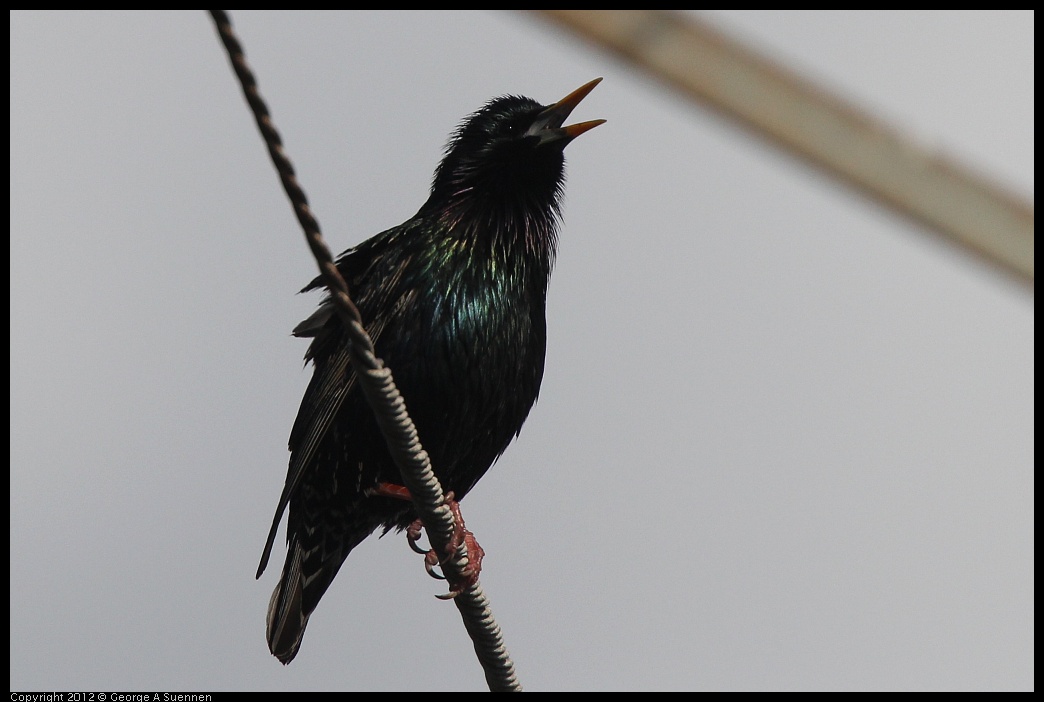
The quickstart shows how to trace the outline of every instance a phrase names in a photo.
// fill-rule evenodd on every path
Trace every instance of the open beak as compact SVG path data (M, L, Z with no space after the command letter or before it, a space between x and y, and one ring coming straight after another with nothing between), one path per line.
M577 105L592 91L603 78L596 78L573 91L565 97L541 111L527 131L527 135L539 137L541 144L564 141L566 143L606 121L602 119L588 121L570 125L563 127L562 125Z

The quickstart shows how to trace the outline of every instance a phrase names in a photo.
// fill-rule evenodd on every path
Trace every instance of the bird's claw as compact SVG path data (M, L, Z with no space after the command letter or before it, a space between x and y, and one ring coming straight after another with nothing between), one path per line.
M446 577L450 584L450 591L441 595L436 595L437 599L446 600L452 599L475 584L479 578L484 551L475 538L473 533L463 527L463 521L456 521L464 535L457 540L455 533L456 546L448 545L447 549L448 557L453 557L462 542L466 547L468 563L461 571L461 577L452 579Z
M438 599L451 599L472 586L478 581L484 555L484 551L477 541L473 533L467 529L458 503L454 498L454 492L448 492L445 497L446 504L450 509L453 515L455 525L454 532L446 548L447 557L453 558L460 546L464 545L467 557L467 565L461 570L460 577L447 578L450 582L450 591Z
M425 554L425 568L430 577L440 580L448 580L445 575L434 570L435 565L439 565L438 558L434 550L431 550Z
M412 550L425 556L425 570L432 578L450 581L450 592L435 597L445 600L453 599L460 593L474 585L478 580L484 555L484 551L477 541L473 533L466 529L459 505L452 492L448 492L444 498L454 517L455 528L450 540L447 544L445 558L453 558L461 545L465 546L468 564L461 570L460 577L452 577L439 573L434 570L436 565L441 566L443 562L434 549L425 549L417 544L423 530L423 523L419 518L411 523L406 530L407 540Z
M407 527L406 533L409 546L415 552L425 556L424 560L426 572L433 578L443 580L447 578L434 570L434 566L439 565L439 560L437 555L433 549L425 549L417 544L422 534L423 524L422 520L418 518Z
M425 549L417 545L422 534L423 524L422 520L418 518L407 527L406 534L409 545L414 552L425 555L429 553L430 549Z

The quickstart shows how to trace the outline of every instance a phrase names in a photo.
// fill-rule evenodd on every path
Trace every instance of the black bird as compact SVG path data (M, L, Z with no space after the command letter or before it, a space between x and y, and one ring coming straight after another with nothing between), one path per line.
M564 147L604 119L562 126L569 114L601 79L595 79L549 107L522 96L497 97L467 118L451 137L425 203L412 218L344 252L336 261L380 356L391 369L443 488L462 499L516 436L536 400L543 374L546 342L545 297L555 256L564 174ZM286 480L257 573L264 573L284 509L289 505L286 561L268 610L267 634L270 651L285 665L297 655L308 619L351 550L377 529L404 529L417 517L409 502L375 493L379 487L403 482L349 364L348 339L328 297L315 313L294 329L294 336L313 338L306 355L315 367L289 438L291 456ZM318 277L303 292L324 287Z

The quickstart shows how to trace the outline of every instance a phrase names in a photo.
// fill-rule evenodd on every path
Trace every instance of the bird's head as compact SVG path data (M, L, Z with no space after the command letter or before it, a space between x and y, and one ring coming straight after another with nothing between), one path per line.
M583 98L587 96L602 79L598 78L582 86L554 104L547 106L523 96L504 96L493 99L463 122L450 139L445 156L435 173L429 205L479 199L497 202L512 202L524 206L556 210L564 178L564 148L576 137L606 121L601 119L563 126L566 119Z

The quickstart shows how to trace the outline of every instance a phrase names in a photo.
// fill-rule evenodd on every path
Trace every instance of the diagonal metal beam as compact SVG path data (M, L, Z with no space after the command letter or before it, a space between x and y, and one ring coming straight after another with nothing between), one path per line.
M1034 210L1031 204L959 165L906 140L896 130L697 19L666 11L618 11L542 10L544 16L635 63L671 85L736 119L771 141L849 183L867 195L996 264L1032 287L1034 280Z

